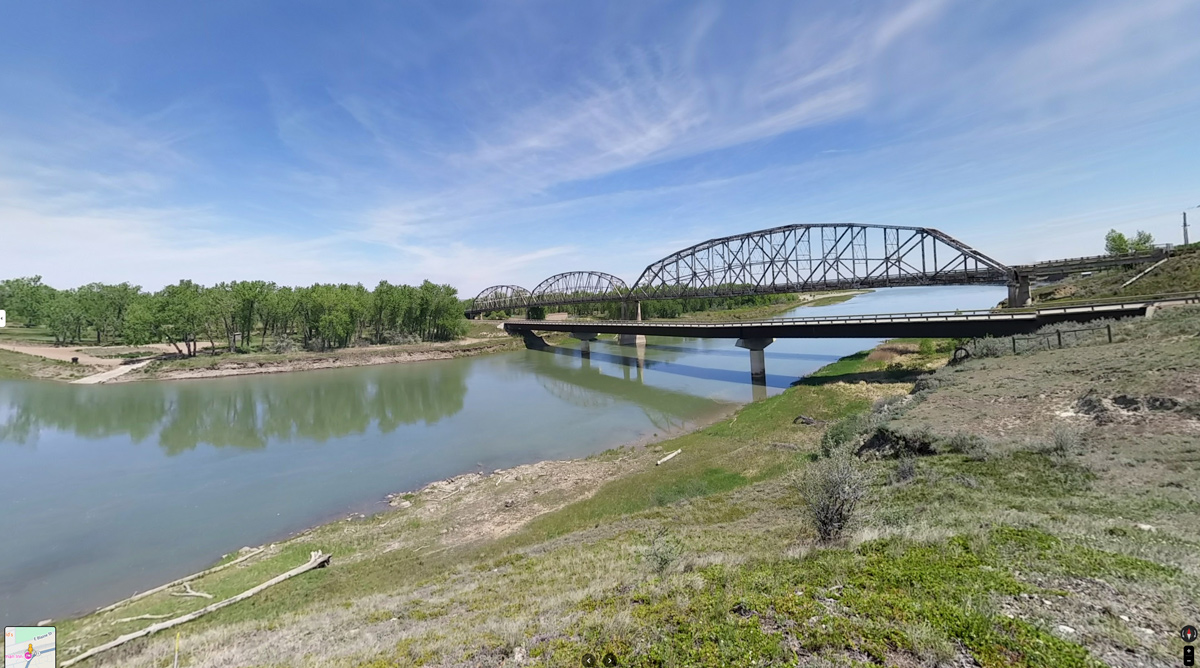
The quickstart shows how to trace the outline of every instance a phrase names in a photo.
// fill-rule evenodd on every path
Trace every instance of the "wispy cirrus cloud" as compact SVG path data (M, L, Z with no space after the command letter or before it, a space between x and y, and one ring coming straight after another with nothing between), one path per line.
M472 291L494 283L534 283L545 275L572 268L605 269L631 279L641 267L676 248L705 238L787 223L833 220L930 225L978 242L994 255L1020 262L1035 231L1044 230L1065 253L1090 251L1083 228L1145 220L1161 236L1172 231L1162 214L1190 188L1183 154L1198 147L1186 120L1200 99L1200 44L1189 31L1200 22L1200 2L1152 0L1136 4L914 1L862 8L802 3L745 6L714 2L613 9L606 3L479 5L464 19L438 8L376 7L325 15L319 31L291 24L266 43L234 17L220 29L226 54L187 45L187 34L142 16L127 57L80 26L60 26L90 48L69 68L33 47L7 52L0 26L0 65L42 57L44 77L0 74L0 242L15 250L9 271L40 273L69 284L109 276L152 284L183 275L224 281L248 266L277 281L442 279ZM153 63L187 61L237 63L236 69L156 73ZM76 72L104 66L93 86ZM160 53L138 44L160 35ZM165 86L195 75L198 84Z

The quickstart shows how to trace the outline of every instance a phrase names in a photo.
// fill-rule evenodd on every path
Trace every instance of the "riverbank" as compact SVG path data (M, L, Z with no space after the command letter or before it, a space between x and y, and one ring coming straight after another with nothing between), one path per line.
M227 570L189 584L219 600L301 564L317 549L334 555L332 566L282 583L265 594L181 626L181 659L191 666L576 665L584 652L617 654L625 665L800 665L1175 666L1178 628L1200 617L1191 585L1200 572L1200 488L1196 447L1200 434L1200 363L1194 355L1200 310L1179 307L1114 327L1116 342L981 359L946 368L939 346L903 341L849 357L807 377L782 394L746 406L726 420L647 447L622 447L582 460L543 463L445 480L390 499L391 510L313 528ZM794 485L795 476L849 446L866 495L849 535L831 543L818 542ZM63 659L149 622L131 617L181 615L210 601L162 593L104 614L57 622ZM131 644L82 665L158 666L170 656L174 638L153 638Z
M29 341L20 337L22 332L10 329L0 344L0 379L28 380L32 379L80 382L89 384L134 382L148 380L182 380L363 366L447 359L517 350L523 347L522 340L504 333L499 321L471 321L468 336L456 341L353 347L320 352L298 351L283 353L230 353L204 348L194 358L172 355L173 348L167 344L154 344L137 347L112 346L104 347L51 345L40 330L31 330ZM826 306L843 302L871 291L865 290L829 294L809 293L801 295L799 300L762 307L751 307L684 314L680 319L721 321L771 318L801 306ZM139 363L138 369L122 371L116 369ZM546 340L566 338L559 334L547 334Z
M112 351L86 347L62 347L36 343L0 343L0 379L119 383L149 380L175 380L300 371L448 359L521 349L522 341L492 326L457 341L356 347L320 352L297 351L286 353L244 353L232 354L203 350L193 357L170 356L162 346L133 349L114 347ZM137 352L160 357L136 357ZM118 370L137 365L136 369L122 372ZM79 363L70 363L71 358L77 358ZM104 352L112 356L101 357Z
M834 305L847 301L857 296L874 292L872 290L853 291L826 293L800 293L795 301L777 303L766 306L755 306L731 309L723 309L684 313L677 320L720 322L731 321L749 321L774 318L798 307L814 307Z

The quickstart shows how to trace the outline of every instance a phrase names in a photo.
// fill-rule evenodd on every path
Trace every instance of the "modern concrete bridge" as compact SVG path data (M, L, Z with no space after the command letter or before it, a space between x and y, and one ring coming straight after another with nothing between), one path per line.
M982 310L794 318L746 322L672 322L565 320L509 320L503 325L507 332L523 335L528 348L543 349L549 346L536 332L567 332L582 342L583 354L589 354L591 341L596 340L598 334L616 334L620 337L652 335L666 336L737 339L737 346L750 350L751 376L755 381L765 377L765 349L777 338L898 338L903 337L956 338L972 338L1030 333L1046 325L1062 322L1085 322L1105 318L1120 318L1146 315L1158 305L1170 303L1200 303L1200 294L1169 295L1161 299L1106 303L1079 304L1037 309L1013 310Z
M490 286L479 293L465 310L468 318L498 310L591 303L621 303L628 318L639 312L641 300L720 297L922 285L977 284L1009 285L1009 305L1028 306L1031 280L1042 276L1157 261L1167 252L1164 248L1144 253L1071 259L1014 267L1006 266L945 233L929 228L852 224L790 225L709 240L681 250L649 265L631 286L613 274L597 271L578 271L556 274L530 290L514 285Z

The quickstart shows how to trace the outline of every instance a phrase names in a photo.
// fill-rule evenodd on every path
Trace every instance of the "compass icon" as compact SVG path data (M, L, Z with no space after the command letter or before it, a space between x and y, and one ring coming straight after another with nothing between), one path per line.
M1196 640L1198 636L1197 628L1191 625L1186 625L1181 631L1181 638L1186 642L1190 643Z

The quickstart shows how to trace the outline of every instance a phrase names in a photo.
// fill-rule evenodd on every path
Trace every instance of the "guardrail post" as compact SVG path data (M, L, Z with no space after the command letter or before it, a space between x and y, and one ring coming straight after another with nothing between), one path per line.
M1013 355L1017 354L1017 337L1013 336L1011 339L1012 343Z
M1063 347L1062 338L1062 334L1061 330L1057 330L1059 331L1056 331L1057 337L1058 346L1060 349Z
M1107 331L1108 341L1111 344L1113 340L1112 335L1111 324L1107 324L1106 327Z

